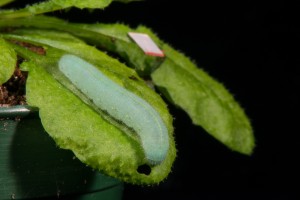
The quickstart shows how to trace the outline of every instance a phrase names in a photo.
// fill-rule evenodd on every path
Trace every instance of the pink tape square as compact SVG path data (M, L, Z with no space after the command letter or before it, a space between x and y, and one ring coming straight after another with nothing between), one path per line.
M155 43L149 36L149 35L143 33L139 33L129 32L128 34L142 50L148 55L160 57L164 57L165 56L163 52Z

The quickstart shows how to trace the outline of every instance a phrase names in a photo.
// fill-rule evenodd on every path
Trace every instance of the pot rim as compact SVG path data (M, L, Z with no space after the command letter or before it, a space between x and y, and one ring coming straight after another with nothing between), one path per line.
M6 118L21 117L25 117L29 115L29 114L38 113L39 109L36 107L25 105L16 105L12 106L0 106L0 118Z

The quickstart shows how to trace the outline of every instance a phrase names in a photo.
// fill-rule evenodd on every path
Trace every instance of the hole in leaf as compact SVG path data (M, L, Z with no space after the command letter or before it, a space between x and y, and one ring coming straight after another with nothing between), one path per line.
M145 164L141 165L140 165L137 170L138 173L148 175L151 173L151 167Z
M137 81L135 80L138 80L138 78L132 75L128 77L130 78L129 79Z

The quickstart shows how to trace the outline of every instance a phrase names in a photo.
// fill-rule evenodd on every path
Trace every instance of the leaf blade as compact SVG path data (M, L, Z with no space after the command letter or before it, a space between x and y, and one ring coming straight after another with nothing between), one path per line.
M253 131L249 120L244 111L223 85L215 80L204 71L198 67L182 54L167 45L163 48L168 58L151 76L153 81L161 90L165 95L169 97L174 104L187 112L194 124L202 127L211 135L231 149L246 155L251 155L255 145Z

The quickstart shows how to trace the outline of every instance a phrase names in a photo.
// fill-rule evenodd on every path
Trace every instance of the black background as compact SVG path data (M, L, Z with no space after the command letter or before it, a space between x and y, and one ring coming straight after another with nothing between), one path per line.
M210 136L199 127L193 126L187 114L171 106L171 111L175 118L174 122L178 153L173 169L167 180L157 186L134 186L129 184L125 184L124 200L137 199L236 199L299 199L299 172L300 166L298 162L300 145L297 126L299 118L298 104L299 100L299 69L299 33L298 12L295 5L290 5L286 2L267 4L244 1L236 3L209 1L159 1L147 0L149 1L126 4L113 4L102 12L93 15L94 19L107 22L122 22L134 26L142 24L152 28L158 35L163 40L192 58L195 62L227 87L244 108L252 123L256 140L256 147L253 155L249 157L231 151Z
M299 19L297 6L286 1L267 3L248 1L235 2L160 0L148 0L129 4L113 3L106 9L91 13L87 11L73 10L67 15L63 13L57 13L74 21L89 22L121 22L135 27L140 24L150 27L162 39L187 55L196 62L199 67L204 69L212 76L224 84L240 103L251 120L256 138L256 147L252 156L246 156L231 151L213 138L200 127L193 126L188 116L182 111L170 105L171 112L175 118L174 124L178 155L173 167L173 171L163 183L155 186L137 186L125 183L124 200L139 199L147 200L158 199L282 199L299 199L300 174L299 153L300 144L299 139L299 111L298 107L299 97L299 41Z

